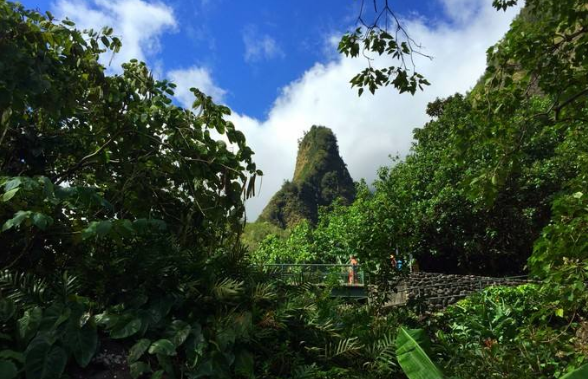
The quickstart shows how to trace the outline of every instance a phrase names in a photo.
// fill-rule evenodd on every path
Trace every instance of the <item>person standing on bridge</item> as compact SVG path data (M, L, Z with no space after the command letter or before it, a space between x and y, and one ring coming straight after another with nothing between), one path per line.
M397 262L394 254L391 254L390 257L390 264L392 269L395 270L397 267Z
M349 270L349 279L348 277L349 284L356 284L357 280L357 270L358 262L354 255L350 255L350 262L351 266Z

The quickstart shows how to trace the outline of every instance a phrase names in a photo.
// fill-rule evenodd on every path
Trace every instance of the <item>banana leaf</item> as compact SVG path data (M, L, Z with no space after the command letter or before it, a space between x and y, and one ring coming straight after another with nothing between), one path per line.
M398 334L396 342L396 349L397 359L406 376L410 379L440 379L445 378L443 374L430 358L428 352L430 342L427 337L425 331L421 329L407 330L401 327Z
M588 364L586 364L569 373L561 377L561 379L584 379L588 378Z

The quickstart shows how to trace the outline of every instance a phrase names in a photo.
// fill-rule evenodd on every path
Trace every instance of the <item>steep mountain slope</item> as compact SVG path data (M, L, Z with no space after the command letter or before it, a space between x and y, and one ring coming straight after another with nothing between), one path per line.
M349 204L353 201L355 194L355 189L353 181L339 152L336 138L331 129L323 126L312 126L299 143L299 146L295 170L292 181L285 182L281 189L274 195L260 216L259 220L270 222L282 228L286 228L306 219L312 222L316 222L318 215L318 208L332 203L335 199L340 198Z

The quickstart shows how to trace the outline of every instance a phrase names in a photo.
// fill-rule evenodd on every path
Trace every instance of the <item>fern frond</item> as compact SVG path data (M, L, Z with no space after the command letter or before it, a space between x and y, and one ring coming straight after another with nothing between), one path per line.
M230 278L226 278L221 281L217 282L212 288L212 292L218 300L229 300L234 298L241 294L243 290L243 281L238 281Z

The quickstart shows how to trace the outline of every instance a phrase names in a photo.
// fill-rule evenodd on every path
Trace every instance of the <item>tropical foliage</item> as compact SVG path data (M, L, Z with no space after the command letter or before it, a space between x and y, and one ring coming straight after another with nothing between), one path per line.
M61 21L11 2L0 1L0 327L0 378L36 378L91 377L102 369L111 377L154 378L435 378L585 378L588 355L588 207L587 75L588 65L588 9L581 0L529 0L503 41L488 51L488 71L471 93L437 100L429 105L430 122L415 131L415 144L409 157L381 170L372 190L364 182L345 193L358 193L354 203L325 191L318 218L259 240L277 229L265 225L248 249L240 243L245 199L252 194L258 171L243 134L224 118L231 112L195 88L193 109L184 109L174 104L174 83L154 79L145 63L129 61L118 74L109 74L103 65L122 46L111 29L79 31L69 19ZM413 254L424 269L501 275L528 271L535 281L519 288L490 288L434 315L383 307L386 296L404 271L390 265L390 254L399 251L399 260ZM361 304L331 298L336 279L317 284L287 280L257 263L278 262L346 262L350 255L356 256L384 301ZM395 55L411 53L375 28L366 48ZM401 71L389 71L393 79L360 80L369 88L387 83L413 93L421 78L402 79ZM320 178L318 167L301 165L297 177L328 189L334 178ZM358 37L350 35L342 50L357 56ZM301 145L317 163L322 154L302 141ZM501 10L517 1L496 1L495 6ZM323 139L325 130L316 128L311 134Z

